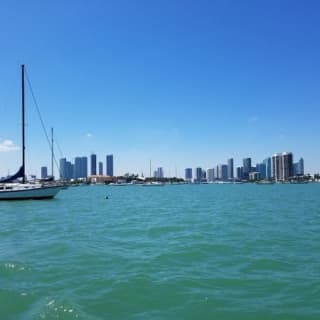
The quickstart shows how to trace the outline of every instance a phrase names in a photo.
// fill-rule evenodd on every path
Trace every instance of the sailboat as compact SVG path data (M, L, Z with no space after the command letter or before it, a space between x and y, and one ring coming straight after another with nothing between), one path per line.
M55 197L58 192L63 188L59 185L44 185L40 183L30 183L26 181L25 172L25 76L25 72L24 65L21 65L21 77L22 99L22 164L20 168L17 173L11 176L4 179L0 180L0 200L16 200L39 199L51 199ZM22 178L22 182L16 182L18 178Z

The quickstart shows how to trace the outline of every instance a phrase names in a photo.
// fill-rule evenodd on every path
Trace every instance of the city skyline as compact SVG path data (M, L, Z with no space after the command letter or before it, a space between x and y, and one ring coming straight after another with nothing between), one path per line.
M142 1L134 4L128 1L93 2L76 1L47 3L2 1L0 5L0 22L3 44L0 54L0 113L3 120L0 130L0 176L16 172L21 163L20 102L20 64L24 62L47 129L54 127L56 158L72 159L79 154L106 154L110 149L117 158L114 174L119 175L125 172L148 173L150 158L155 168L164 167L166 174L184 176L184 168L200 166L210 168L213 163L223 163L232 156L237 167L245 157L263 160L268 155L288 150L305 158L305 171L312 174L320 171L320 152L314 144L320 137L318 121L320 115L319 104L320 45L316 40L320 27L317 15L320 3L311 1L305 4L298 1L270 3L240 2L235 1L218 3L209 1L189 2L174 1L161 3ZM50 167L50 149L47 145L29 90L27 90L26 165L27 173L40 175L41 166Z
M242 165L234 165L234 158L228 158L225 163L221 163L213 164L209 167L198 166L193 168L189 167L183 169L183 175L177 174L177 170L173 173L162 167L153 167L150 161L149 174L139 173L137 171L129 172L124 172L118 175L114 175L113 171L114 165L113 153L105 156L105 164L106 172L103 171L103 162L99 161L96 153L89 156L75 157L73 162L65 158L60 158L59 178L68 180L73 179L82 179L91 176L111 176L135 175L149 177L162 178L169 178L171 177L182 178L189 182L194 180L199 182L203 180L211 181L218 180L226 181L241 180L251 180L250 174L258 173L258 179L263 179L279 181L288 180L288 177L308 175L309 173L304 171L304 158L300 156L295 159L292 152L275 153L259 161L255 161L250 157L242 158ZM41 178L48 176L48 168L45 166L41 166ZM91 170L98 164L98 171Z

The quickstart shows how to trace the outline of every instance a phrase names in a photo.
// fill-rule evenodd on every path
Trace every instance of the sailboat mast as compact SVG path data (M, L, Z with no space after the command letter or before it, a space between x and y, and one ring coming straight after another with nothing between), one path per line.
M150 179L151 177L151 161L150 159L149 168L149 172L150 170L149 175L150 173Z
M22 63L21 68L21 77L22 95L22 170L23 178L22 182L25 183L25 95L24 70L24 66Z
M53 135L53 128L51 128L51 175L52 179L54 176L53 169L54 171L53 161L54 155L54 151L53 142L54 144Z

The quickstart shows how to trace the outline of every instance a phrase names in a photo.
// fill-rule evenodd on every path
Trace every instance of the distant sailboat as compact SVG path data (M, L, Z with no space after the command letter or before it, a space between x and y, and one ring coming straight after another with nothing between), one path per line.
M47 199L54 198L57 193L63 188L57 185L44 185L40 183L27 183L25 176L25 84L24 86L25 74L24 65L21 65L21 76L22 98L22 164L20 168L17 173L4 179L0 180L0 200L16 200L39 199ZM22 178L22 182L15 182L18 178Z

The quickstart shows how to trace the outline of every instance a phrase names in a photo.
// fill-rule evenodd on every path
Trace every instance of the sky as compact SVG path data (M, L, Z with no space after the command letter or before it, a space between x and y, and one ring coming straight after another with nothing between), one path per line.
M56 158L65 157L73 162L75 156L88 156L92 153L97 154L98 161L104 161L107 154L113 154L115 174L135 173L148 175L150 159L154 168L164 166L165 175L183 176L184 168L200 166L206 168L214 167L232 157L236 166L241 165L243 157L251 157L254 164L277 152L292 151L296 162L302 156L305 161L305 171L315 173L320 171L319 126L320 107L320 39L319 1L197 0L167 0L149 1L145 0L89 1L79 0L59 1L29 1L1 0L0 8L0 176L14 173L21 164L20 65L24 63L46 128L54 128ZM29 87L26 90L27 123L26 128L27 173L40 175L40 166L50 166L50 148L46 140Z

